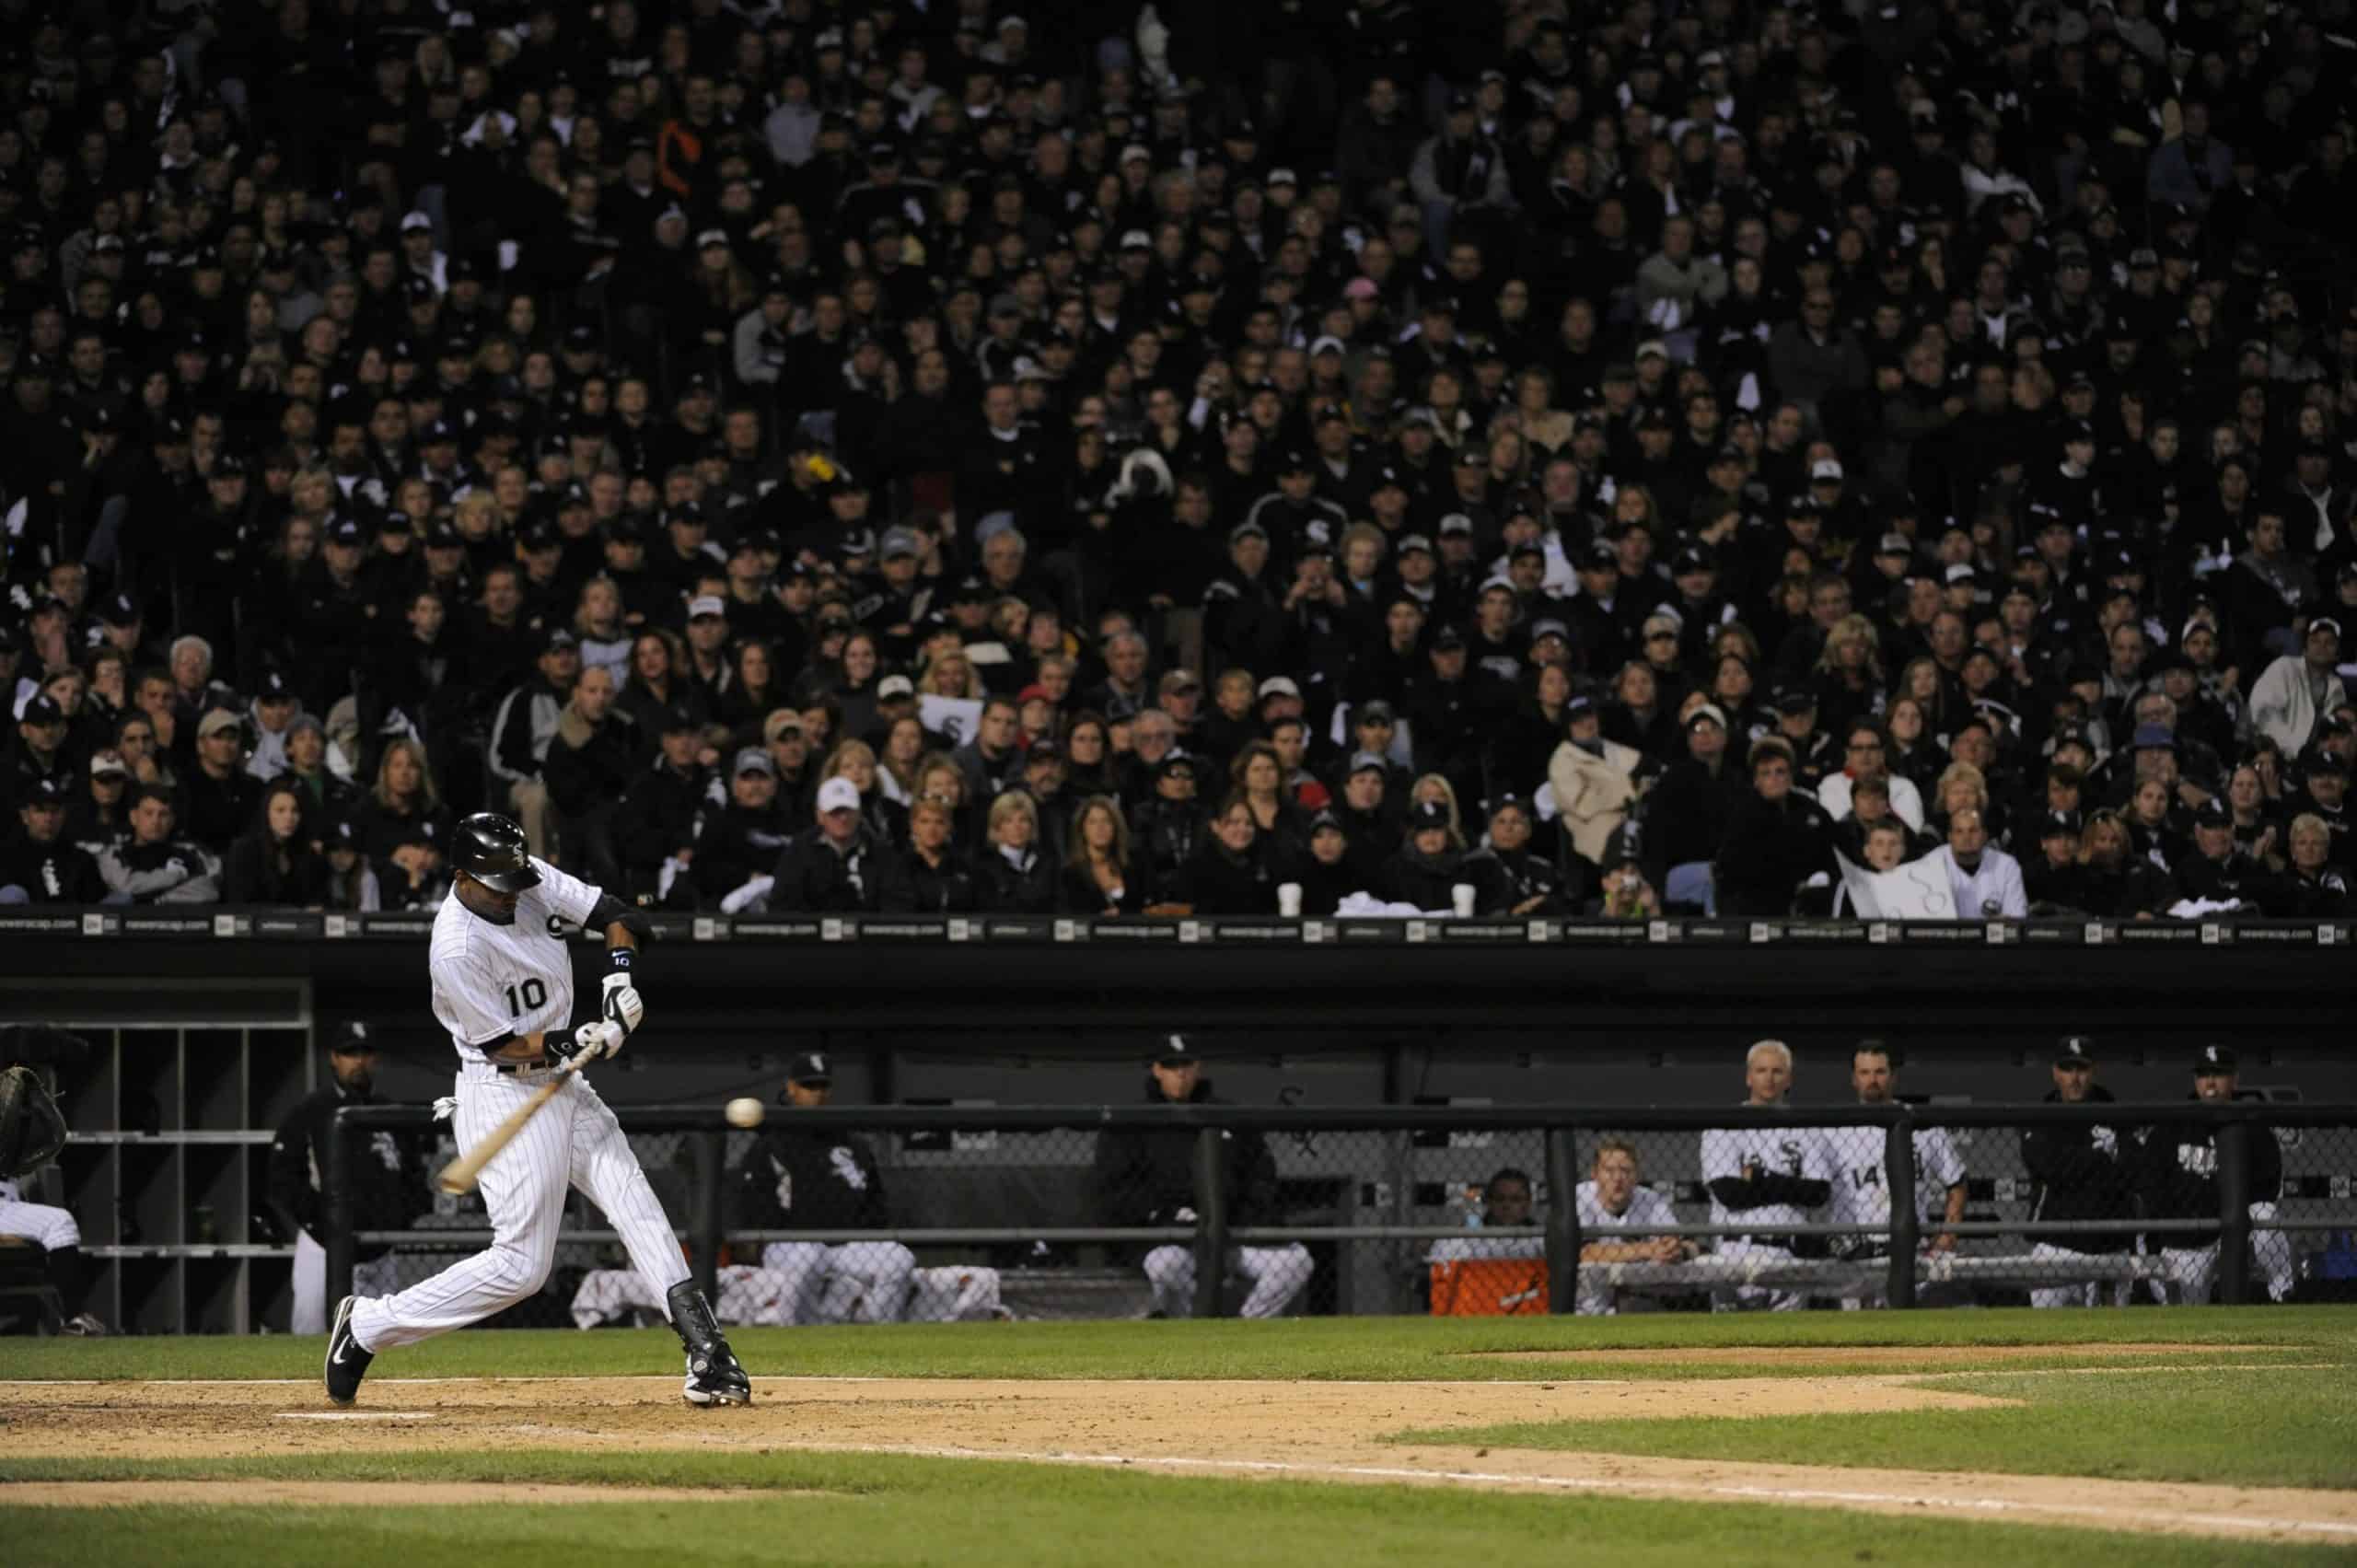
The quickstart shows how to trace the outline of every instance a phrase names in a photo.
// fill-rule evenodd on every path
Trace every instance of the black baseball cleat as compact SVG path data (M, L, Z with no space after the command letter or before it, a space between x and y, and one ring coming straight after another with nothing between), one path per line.
M666 1296L670 1318L685 1350L686 1374L682 1397L692 1405L749 1404L752 1396L749 1378L727 1344L709 1304L692 1281L682 1281L672 1286Z
M749 1377L724 1342L712 1352L690 1351L687 1355L683 1398L691 1404L702 1406L750 1404L752 1396Z
M340 1407L354 1404L362 1380L374 1355L361 1346L354 1336L350 1322L356 1297L347 1295L340 1304L330 1333L324 1368L324 1383L330 1400Z

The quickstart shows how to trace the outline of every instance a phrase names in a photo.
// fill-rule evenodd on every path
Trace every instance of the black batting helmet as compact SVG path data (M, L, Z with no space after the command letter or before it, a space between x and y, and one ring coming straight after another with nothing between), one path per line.
M455 868L499 893L517 893L537 885L541 878L531 864L525 834L517 824L501 814L486 812L469 816L457 826L451 860Z

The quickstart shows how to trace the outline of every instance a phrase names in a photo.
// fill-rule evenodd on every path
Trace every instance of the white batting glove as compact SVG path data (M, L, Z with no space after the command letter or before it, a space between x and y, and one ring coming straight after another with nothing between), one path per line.
M612 1022L601 1020L581 1025L575 1032L575 1058L585 1064L602 1059L619 1055L626 1036L621 1026Z
M2114 1130L2107 1126L2099 1125L2090 1129L2090 1142L2096 1149L2107 1156L2115 1155L2117 1151L2117 1138Z
M624 970L607 974L602 982L601 1015L606 1020L618 1026L625 1037L634 1032L644 1018L644 1005L628 971Z

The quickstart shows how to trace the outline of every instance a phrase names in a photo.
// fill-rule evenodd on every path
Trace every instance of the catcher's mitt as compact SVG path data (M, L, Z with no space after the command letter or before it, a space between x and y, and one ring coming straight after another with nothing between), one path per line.
M0 1179L11 1179L30 1173L53 1160L66 1139L66 1127L62 1114L42 1081L30 1068L17 1064L0 1072Z

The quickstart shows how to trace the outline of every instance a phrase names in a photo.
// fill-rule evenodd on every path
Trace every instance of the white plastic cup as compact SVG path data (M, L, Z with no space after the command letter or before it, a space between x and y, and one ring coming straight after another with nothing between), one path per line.
M1460 883L1453 886L1452 894L1455 914L1460 918L1469 918L1475 913L1477 890L1474 885Z
M1297 918L1302 914L1303 886L1294 882L1285 882L1277 887L1278 912L1282 917Z

